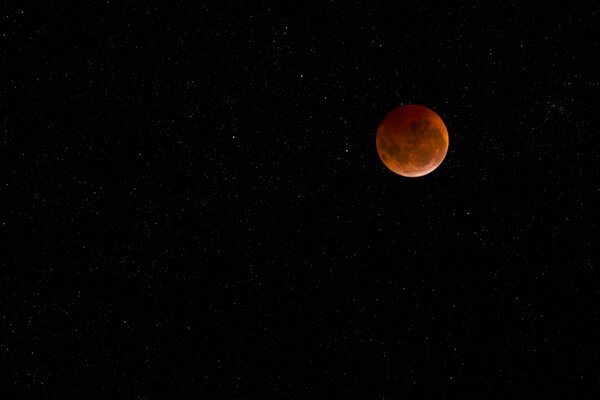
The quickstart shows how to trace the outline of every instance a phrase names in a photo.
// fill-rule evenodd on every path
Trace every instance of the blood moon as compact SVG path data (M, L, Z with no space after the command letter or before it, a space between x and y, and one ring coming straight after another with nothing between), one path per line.
M376 138L377 151L383 163L394 173L407 177L418 177L428 174L437 168L443 161L447 153L449 142L448 131L441 118L433 111L423 106L417 105L405 105L395 109L385 116L378 128Z

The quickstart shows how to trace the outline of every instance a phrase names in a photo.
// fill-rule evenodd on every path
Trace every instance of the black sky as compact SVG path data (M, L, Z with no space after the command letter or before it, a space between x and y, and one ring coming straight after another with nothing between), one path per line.
M598 169L599 9L592 1L567 4L431 5L421 2L326 2L310 8L302 3L134 2L7 4L3 11L2 115L1 223L5 248L0 283L0 364L4 390L15 398L398 399L501 399L596 398L600 393L597 237L599 174ZM450 148L443 165L419 180L399 177L386 169L377 156L374 136L381 118L400 104L422 104L439 113L449 130Z

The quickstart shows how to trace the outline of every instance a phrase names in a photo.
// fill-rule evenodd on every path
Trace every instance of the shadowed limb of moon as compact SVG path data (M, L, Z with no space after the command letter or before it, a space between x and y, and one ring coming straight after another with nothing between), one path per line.
M376 140L377 151L383 163L394 173L407 177L418 177L428 174L434 170L441 164L447 153L449 142L448 132L441 118L433 111L423 106L417 105L405 105L397 108L392 111L382 120L377 131Z

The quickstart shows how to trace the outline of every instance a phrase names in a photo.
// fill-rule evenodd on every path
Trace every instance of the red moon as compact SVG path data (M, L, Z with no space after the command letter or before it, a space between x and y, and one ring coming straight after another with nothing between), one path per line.
M430 173L440 165L446 156L449 144L448 131L441 118L433 111L423 106L417 105L405 105L397 108L390 112L381 122L377 130L376 143L378 154L385 166L393 172L406 177L419 177Z

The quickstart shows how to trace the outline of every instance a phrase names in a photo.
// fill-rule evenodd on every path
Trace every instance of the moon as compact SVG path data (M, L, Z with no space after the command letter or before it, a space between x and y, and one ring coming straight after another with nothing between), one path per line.
M426 107L419 105L405 105L395 109L385 116L378 128L376 136L376 144L379 157L388 169L397 174L406 177L418 177L426 175L435 170L442 162L446 156L449 144L449 138L447 129L441 118L433 111Z

